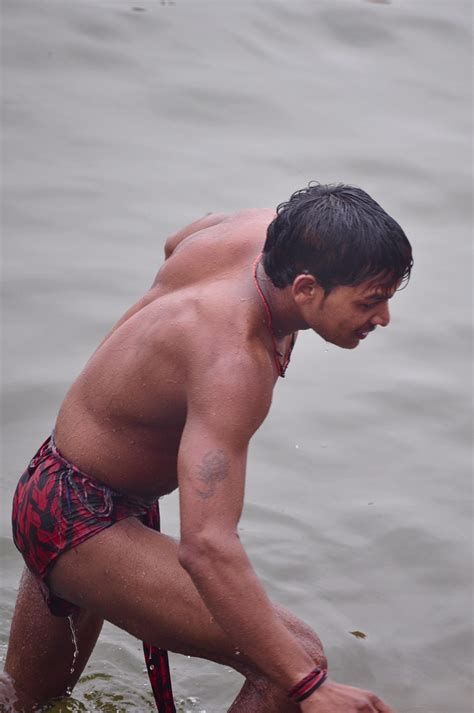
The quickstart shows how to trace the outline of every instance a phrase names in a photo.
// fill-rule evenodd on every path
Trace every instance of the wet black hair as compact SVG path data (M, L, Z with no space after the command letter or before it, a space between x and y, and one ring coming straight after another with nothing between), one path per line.
M268 228L263 254L263 263L265 271L276 287L283 288L291 284L297 275L306 272L314 276L327 295L336 286L355 286L377 277L377 284L389 291L405 285L408 281L413 264L411 245L401 227L363 190L354 186L342 184L323 185L311 182L306 188L294 192L290 199L277 207L277 215Z

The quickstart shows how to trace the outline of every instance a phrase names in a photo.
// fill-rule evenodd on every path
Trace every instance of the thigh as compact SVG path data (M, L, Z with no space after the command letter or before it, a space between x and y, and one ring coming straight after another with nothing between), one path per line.
M145 526L134 518L128 518L113 525L60 557L53 569L50 578L51 589L58 595L97 614L142 640L177 653L204 658L232 666L246 675L255 673L252 664L236 652L235 647L209 613L191 579L178 562L178 546L176 541ZM309 628L283 610L278 613L298 637L308 637ZM311 642L315 652L323 652L317 638Z
M225 634L212 618L188 574L180 565L178 559L178 544L174 539L147 527L135 518L130 517L114 524L59 557L49 577L49 585L55 594L81 607L93 611L99 616L124 629L139 639L176 653L207 658L229 664L235 653Z

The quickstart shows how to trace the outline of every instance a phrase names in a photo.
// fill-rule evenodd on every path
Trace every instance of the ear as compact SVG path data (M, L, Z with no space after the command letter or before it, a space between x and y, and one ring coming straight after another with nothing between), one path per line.
M293 296L296 302L303 303L312 301L316 297L318 297L322 289L313 275L304 273L297 276L294 280L291 287Z

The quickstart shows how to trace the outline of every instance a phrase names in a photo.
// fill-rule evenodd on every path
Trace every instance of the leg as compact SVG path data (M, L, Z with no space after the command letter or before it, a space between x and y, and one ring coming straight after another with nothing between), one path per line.
M60 557L52 570L50 581L53 591L58 595L126 630L138 638L174 652L209 659L234 668L243 674L250 683L242 693L249 702L245 706L237 699L232 710L236 713L240 711L266 713L282 713L295 710L285 700L284 692L269 683L245 656L236 654L235 648L221 629L212 619L187 573L179 566L176 541L146 527L132 517L113 525ZM285 623L305 644L311 652L316 663L324 664L324 657L319 640L309 628L282 609L278 612ZM251 703L252 694L256 704Z
M84 610L73 616L79 652L75 661L73 674L71 670L74 656L74 648L71 631L68 619L53 616L49 611L33 575L25 568L21 581L11 628L9 644L5 666L5 673L10 676L17 696L17 710L26 711L32 710L33 703L43 702L55 697L64 695L74 687L87 662L101 630L103 621L100 617Z

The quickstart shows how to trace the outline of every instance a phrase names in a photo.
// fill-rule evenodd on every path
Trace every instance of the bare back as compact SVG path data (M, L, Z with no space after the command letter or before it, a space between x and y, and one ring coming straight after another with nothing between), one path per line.
M261 351L268 357L270 346L253 282L252 265L263 246L267 227L274 214L271 210L250 210L227 217L216 225L192 233L180 241L159 271L151 288L137 304L120 320L93 355L67 394L60 410L55 430L57 445L62 454L82 470L114 488L144 496L162 495L177 487L177 455L181 436L186 420L190 364L197 355L211 365L222 351L239 353L241 349Z

